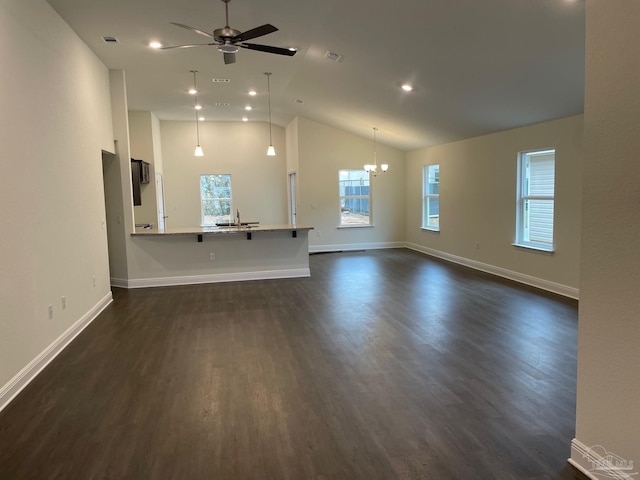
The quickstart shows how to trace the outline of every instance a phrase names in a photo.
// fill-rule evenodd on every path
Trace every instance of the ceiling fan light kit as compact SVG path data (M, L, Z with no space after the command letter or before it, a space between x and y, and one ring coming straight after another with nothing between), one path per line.
M223 53L223 59L225 64L232 64L236 62L236 54L241 48L280 55L291 56L295 55L296 49L276 47L267 45L248 43L245 41L257 38L278 31L277 28L270 24L265 24L255 28L242 32L232 28L229 25L228 5L231 0L222 0L225 5L225 14L226 22L224 27L216 29L211 33L183 24L172 22L173 25L186 29L213 40L211 43L178 45L172 46L163 46L159 49L165 49L188 48L202 46L215 46L217 50Z

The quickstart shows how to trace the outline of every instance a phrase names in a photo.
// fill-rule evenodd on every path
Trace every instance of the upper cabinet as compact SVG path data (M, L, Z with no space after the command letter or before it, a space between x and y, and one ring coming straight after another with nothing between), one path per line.
M138 206L142 205L141 184L148 184L150 180L149 163L141 160L131 158L132 185L133 189L133 202L134 206Z

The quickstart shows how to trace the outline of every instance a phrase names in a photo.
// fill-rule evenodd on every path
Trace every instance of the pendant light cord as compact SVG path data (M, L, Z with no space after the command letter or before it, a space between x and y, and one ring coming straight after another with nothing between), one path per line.
M271 112L270 91L270 80L271 72L265 72L266 77L267 75L268 87L268 113L269 125L270 141L270 145L273 145L272 140L272 135L271 116Z
M374 147L374 164L377 171L377 150L376 133L378 129L377 127L373 127Z
M197 71L193 70L192 71L194 79L194 104L196 124L197 138L197 143L198 147L200 145L199 138L199 127L198 112L197 108L198 104L197 97L197 86L196 77Z

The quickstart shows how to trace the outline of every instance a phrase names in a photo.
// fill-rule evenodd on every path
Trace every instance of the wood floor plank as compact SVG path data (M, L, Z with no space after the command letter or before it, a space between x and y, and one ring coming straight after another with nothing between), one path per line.
M0 479L336 479L486 479L565 480L583 478L567 465L575 420L577 303L405 250L394 250L311 255L311 278L124 290L114 289L114 302L0 414Z

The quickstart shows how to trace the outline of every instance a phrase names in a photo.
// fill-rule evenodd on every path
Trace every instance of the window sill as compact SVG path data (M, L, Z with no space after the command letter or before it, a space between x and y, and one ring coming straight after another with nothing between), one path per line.
M339 229L351 229L368 228L372 228L375 226L373 225L340 225L336 228Z
M553 254L554 252L553 248L547 248L539 246L531 245L526 244L512 243L513 246L519 248L528 250L532 250L538 252L544 253Z
M421 230L435 232L440 232L440 230L439 228L421 227L420 226Z

